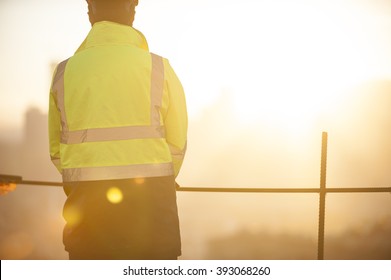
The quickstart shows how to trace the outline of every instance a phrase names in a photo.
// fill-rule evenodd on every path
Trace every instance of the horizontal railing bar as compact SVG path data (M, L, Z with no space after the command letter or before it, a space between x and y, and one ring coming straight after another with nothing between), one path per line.
M326 188L326 192L331 193L357 193L376 192L390 192L391 194L391 187L361 187L359 188Z
M63 183L59 182L53 182L41 181L37 181L23 180L19 182L16 183L23 185L30 185L47 186L55 186L62 187L63 185Z
M183 187L179 186L176 191L191 192L216 192L239 193L320 193L322 189L318 188L237 188L215 187ZM391 192L391 187L347 187L342 188L334 187L330 187L325 189L325 193L355 193L378 192L384 192L382 193ZM6 182L24 185L52 186L56 186L60 187L64 184L61 182L39 181L27 180L23 180L21 176L0 175L0 182Z
M321 189L313 188L258 188L240 188L206 187L180 187L176 189L178 190L176 191L192 192L223 192L236 193L234 192L241 193L319 193Z
M318 188L238 188L200 187L179 187L176 191L195 192L226 192L233 193L231 192L254 193L320 193L322 189ZM355 193L378 192L391 192L391 187L369 187L365 188L326 188L325 191L327 193Z

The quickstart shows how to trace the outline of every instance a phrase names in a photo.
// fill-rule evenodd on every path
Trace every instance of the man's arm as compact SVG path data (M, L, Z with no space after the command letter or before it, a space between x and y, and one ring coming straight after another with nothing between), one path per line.
M49 136L50 156L53 163L60 173L62 173L61 165L60 152L60 146L61 128L60 113L58 110L56 102L55 93L53 90L53 80L50 91L49 102L49 107L48 122ZM57 69L56 69L53 76L54 78L56 75Z
M164 58L164 63L166 88L168 92L169 103L165 118L166 139L169 145L172 157L174 167L175 177L178 175L183 162L186 150L188 122L186 102L184 91L182 85L174 71L167 60Z

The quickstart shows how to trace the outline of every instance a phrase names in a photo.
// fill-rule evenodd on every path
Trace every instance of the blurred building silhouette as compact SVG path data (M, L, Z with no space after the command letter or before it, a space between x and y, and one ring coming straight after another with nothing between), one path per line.
M22 164L23 174L25 177L38 180L43 178L47 178L49 172L47 167L48 149L47 115L44 114L36 108L30 108L25 115L24 136L22 144Z
M16 191L0 198L0 259L60 259L66 257L62 247L62 224L61 211L64 200L64 195L61 188L57 188L33 186L18 186ZM23 139L19 142L8 143L0 142L0 173L19 175L28 180L60 180L56 170L52 168L48 152L47 115L34 108L29 108L25 115L25 121Z

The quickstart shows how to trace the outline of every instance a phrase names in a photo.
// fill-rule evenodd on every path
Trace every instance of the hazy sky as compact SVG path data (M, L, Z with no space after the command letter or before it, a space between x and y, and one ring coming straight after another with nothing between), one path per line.
M391 80L391 0L140 0L134 26L145 34L151 50L169 59L185 88L190 118L189 147L179 181L183 186L278 187L316 187L319 182L320 131L318 126L312 136L295 141L286 139L286 130L307 130L321 114L329 114L334 105L352 99L350 88L370 80ZM21 134L26 109L31 106L37 107L47 113L48 95L53 65L71 56L90 30L85 0L0 0L0 141L14 133ZM180 193L178 202L181 209L185 257L200 257L197 252L201 242L212 236L235 231L243 227L255 231L264 228L269 230L290 229L312 235L316 233L318 197L282 195L276 196L240 195L227 196L219 194L208 195ZM389 150L382 151L377 136L387 142L388 130L374 125L374 129L381 131L372 141L362 141L369 133L345 139L350 132L338 137L330 135L328 167L328 184L362 186L389 184ZM328 196L327 213L327 232L340 232L355 222L362 225L389 213L389 196L350 195ZM360 156L368 147L373 161ZM272 132L278 127L285 132L275 137ZM9 167L21 165L17 157ZM356 141L359 148L348 150ZM39 171L25 177L41 176ZM378 158L380 154L388 158L383 162ZM261 119L263 125L252 125ZM372 126L372 118L368 118L368 126ZM361 127L360 119L354 124Z
M300 125L303 118L321 111L330 103L339 98L346 88L369 79L391 78L391 3L386 0L303 0L292 1L274 0L211 1L179 0L141 0L137 12L135 26L147 36L151 50L169 58L186 90L190 117L195 118L223 94L229 94L235 104L234 112L238 121L254 120L268 116L275 116L272 121L282 125L282 114L291 108L298 109L292 118ZM29 106L36 106L46 113L49 87L52 69L51 64L62 60L72 55L90 29L85 0L0 0L0 138L12 128L17 128L22 124L25 110ZM301 109L303 101L311 105Z

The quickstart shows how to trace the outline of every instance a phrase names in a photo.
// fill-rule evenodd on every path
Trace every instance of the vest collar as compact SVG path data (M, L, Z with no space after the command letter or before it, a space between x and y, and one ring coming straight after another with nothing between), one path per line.
M130 26L108 21L101 21L95 23L91 29L87 36L83 42L77 50L76 53L88 48L101 45L133 45L148 51L148 45L146 39L142 33L134 28Z

